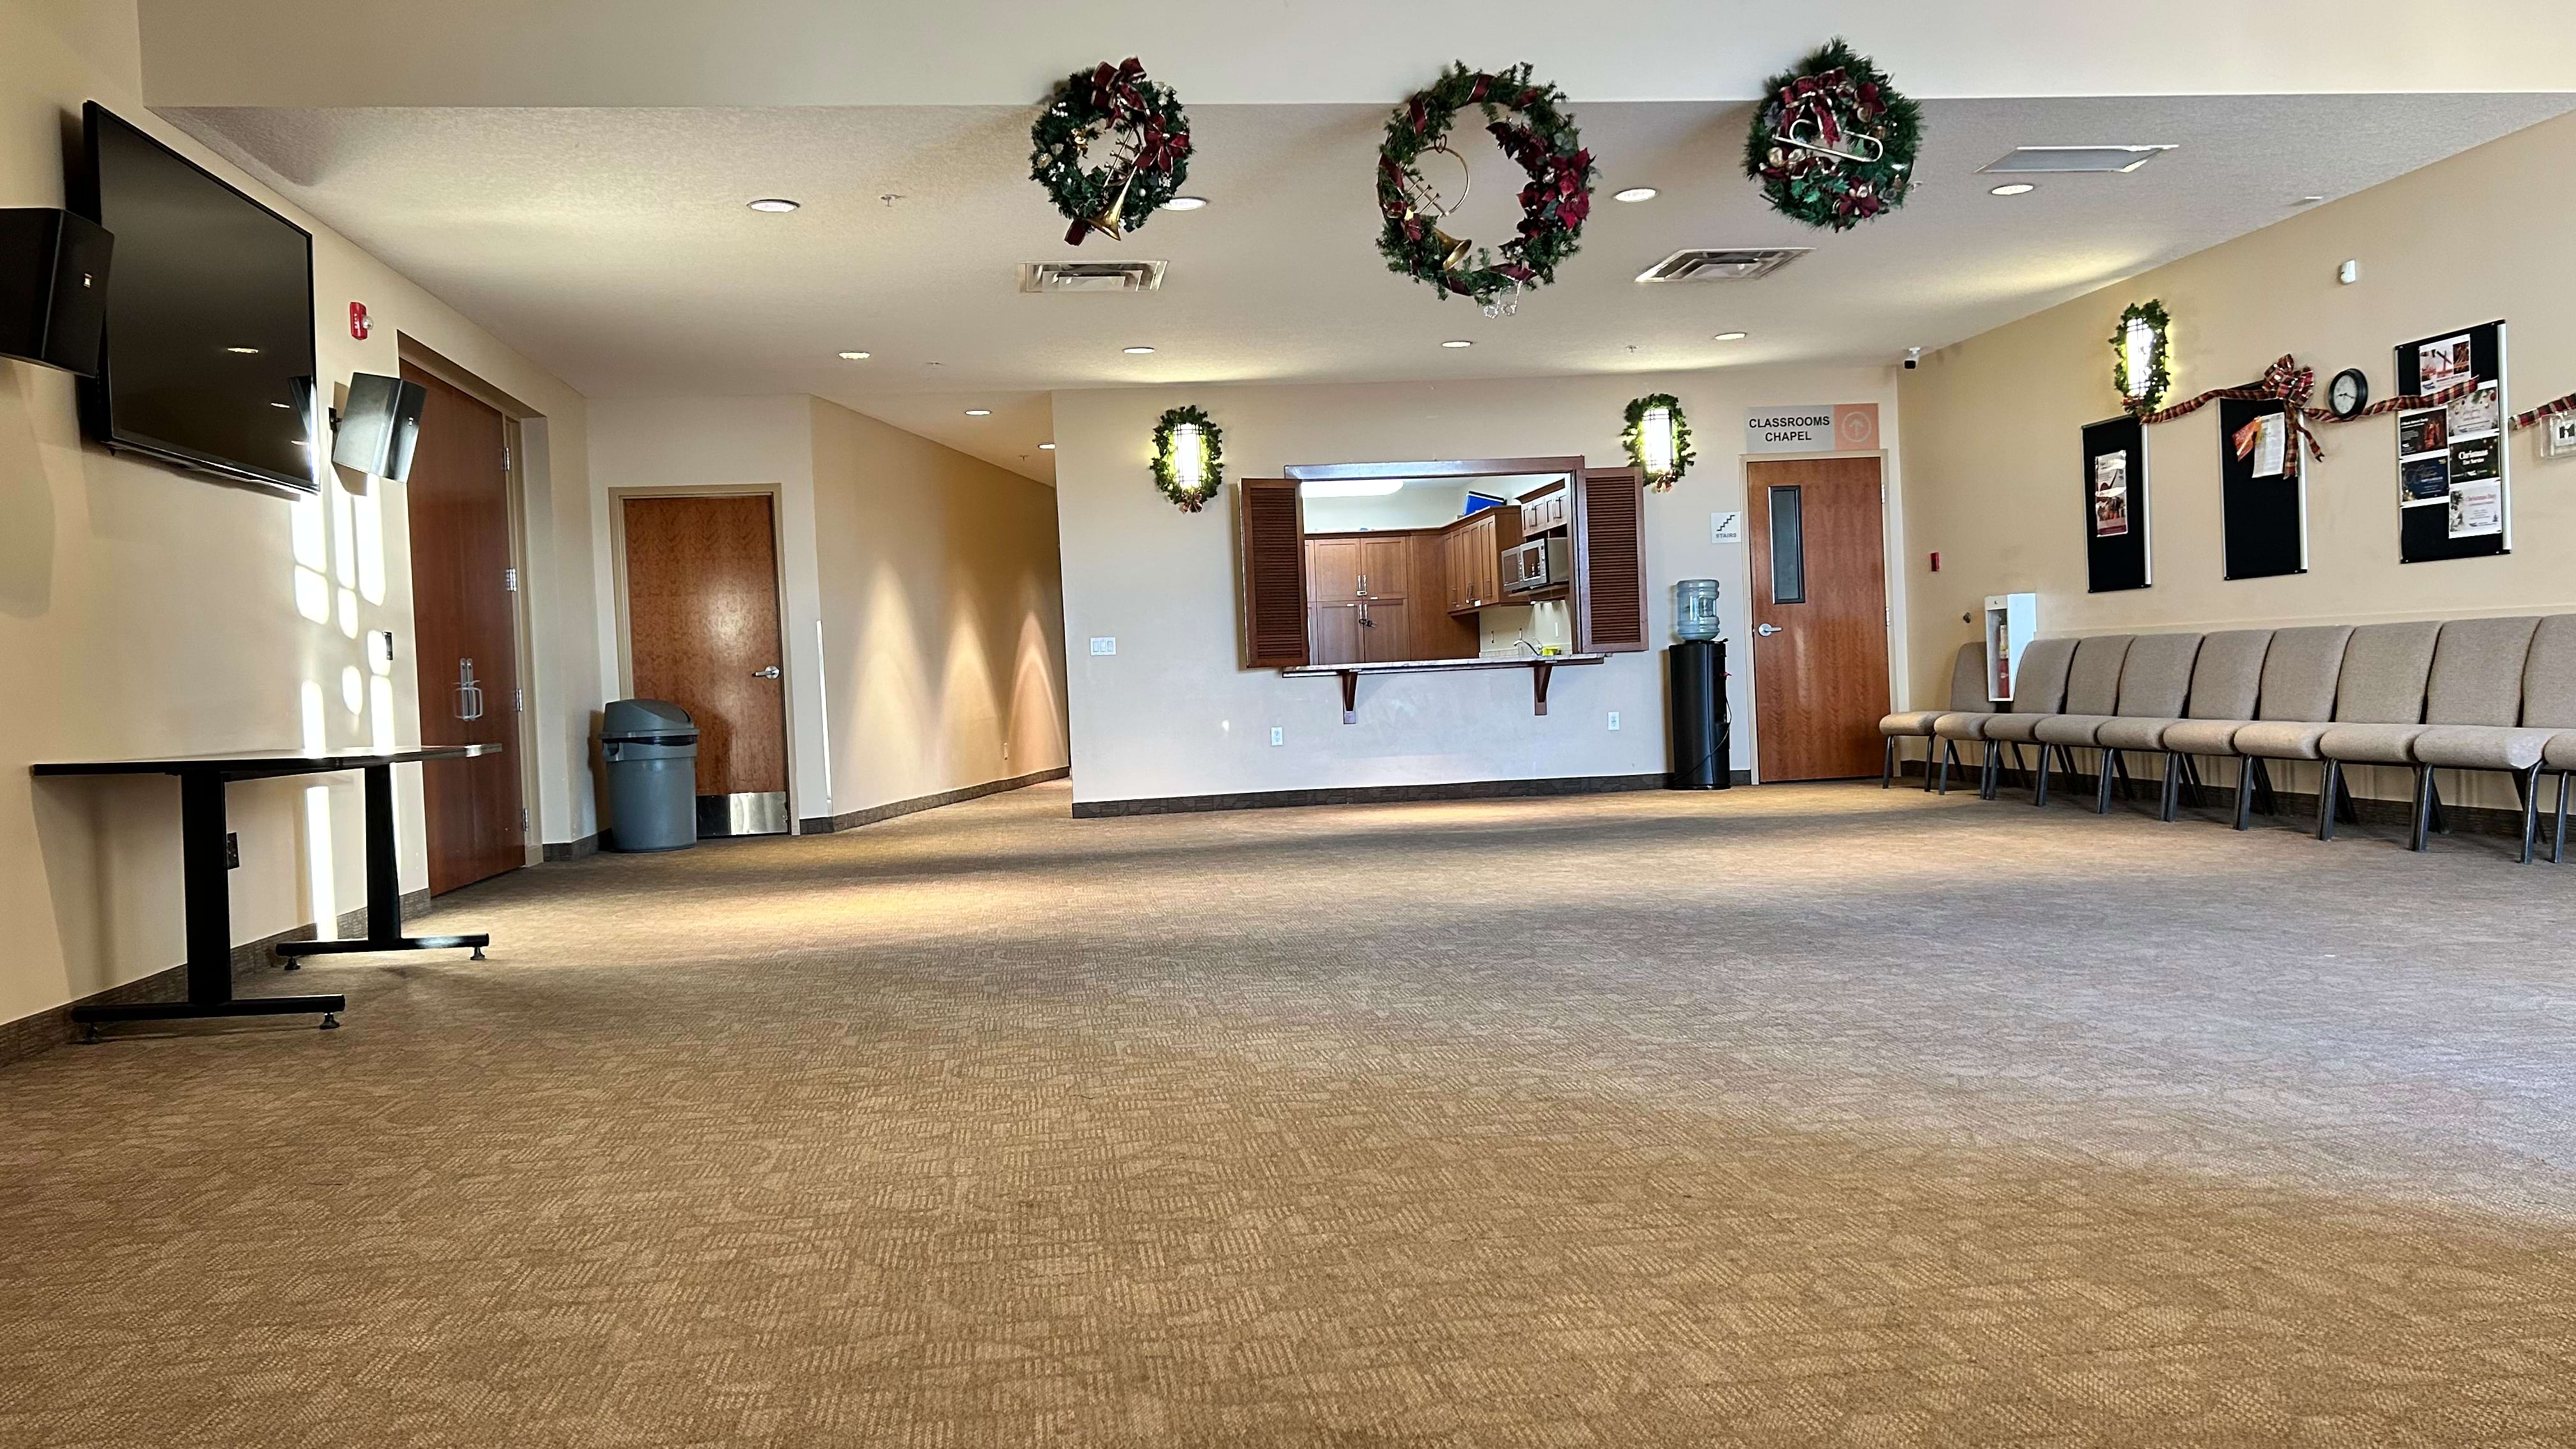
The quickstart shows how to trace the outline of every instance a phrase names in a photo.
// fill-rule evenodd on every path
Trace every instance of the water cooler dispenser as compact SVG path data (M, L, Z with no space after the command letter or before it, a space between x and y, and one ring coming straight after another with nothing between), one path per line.
M1667 786L1673 789L1726 789L1731 785L1731 740L1725 688L1725 649L1718 618L1719 583L1714 579L1679 581L1674 590L1674 627L1678 642L1668 648L1672 767Z

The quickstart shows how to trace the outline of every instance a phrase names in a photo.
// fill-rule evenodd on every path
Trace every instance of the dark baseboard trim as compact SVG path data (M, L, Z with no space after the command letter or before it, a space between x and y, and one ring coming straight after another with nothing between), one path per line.
M1668 777L1663 771L1650 774L1475 781L1411 785L1336 787L1191 796L1076 802L1071 810L1076 819L1330 805L1421 802L1576 795L1665 789ZM1738 784L1747 780L1744 772L1735 773Z
M42 1012L0 1025L0 1066L31 1057L73 1040L83 1031L71 1021L71 1012L78 1007L183 1000L186 996L185 966L175 966ZM232 948L231 969L237 992L253 979L283 971L273 947L285 942L311 939L318 933L309 922ZM367 913L361 909L340 914L336 934L343 939L365 934ZM430 908L431 894L425 889L404 893L402 907L407 922Z
M542 858L545 863L563 863L588 857L600 853L600 836L595 833L569 842L545 842L542 847Z
M800 823L800 835L826 834L855 829L883 821L1068 777L1070 767L1059 767L890 803L830 817L807 818Z

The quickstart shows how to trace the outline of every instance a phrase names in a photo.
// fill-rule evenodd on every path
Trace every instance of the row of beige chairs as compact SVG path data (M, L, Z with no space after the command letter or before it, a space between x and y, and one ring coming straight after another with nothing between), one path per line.
M2160 818L2174 820L2181 790L2199 788L2198 758L2237 759L2236 829L2246 829L2258 793L2270 809L2269 760L2316 761L2323 771L2315 833L2331 840L2339 806L2350 813L2341 771L2352 764L2410 766L2416 775L2411 848L2423 850L2442 813L2435 768L2498 771L2512 775L2522 802L2522 861L2532 859L2541 774L2555 773L2558 787L2551 860L2564 854L2570 771L2576 771L2576 614L2033 640L2021 658L2014 699L1999 708L1985 700L1983 645L1963 646L1954 669L1950 710L1892 713L1880 723L1887 745L1883 787L1892 783L1901 738L1921 738L1940 749L1937 763L1927 755L1927 789L1945 790L1962 741L1983 745L1981 797L1998 794L2002 748L2038 747L2034 804L2047 803L2053 753L2074 773L2076 747L2100 750L2095 809L2107 814L2113 782L2128 779L2124 752L2155 751L2165 759Z

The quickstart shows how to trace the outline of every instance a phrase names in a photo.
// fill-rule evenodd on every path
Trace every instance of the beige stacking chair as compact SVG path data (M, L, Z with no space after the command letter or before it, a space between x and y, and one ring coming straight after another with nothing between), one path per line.
M1927 741L1925 791L1935 789L1933 753L1934 725L1945 713L1983 711L1987 706L1985 678L1985 647L1982 641L1973 641L1960 647L1954 662L1947 710L1902 711L1884 716L1878 725L1886 741L1881 788L1890 788L1897 768L1899 741L1905 738L1921 738ZM1940 793L1946 793L1948 759L1944 759L1939 785Z
M2031 641L2025 648L2014 682L2016 695L2001 712L1964 711L1945 714L1934 723L1934 734L1945 742L1945 765L1954 755L1958 741L1985 741L1980 796L1991 800L1995 796L2001 756L1985 731L1991 722L2004 721L2007 733L2019 733L2026 726L2023 716L2059 713L2076 641L2062 638L2044 638Z
M2196 698L2192 717L2168 727L2162 736L2166 751L2191 756L2234 756L2239 758L2235 829L2250 827L2250 810L2259 792L2268 813L2273 807L2270 778L2262 757L2240 755L2234 743L2237 732L2268 721L2301 721L2331 714L2342 657L2354 630L2348 625L2327 625L2274 631L2264 651L2254 713L2247 719L2203 717Z
M2079 640L2070 667L2063 712L2012 721L1989 730L1989 738L2037 744L2040 753L2033 803L2044 808L2050 786L2052 753L2065 760L2070 774L2077 769L2070 747L2091 747L2100 720L2116 712L2121 671L2133 637L2128 635L2100 635Z
M2113 777L2120 779L2126 799L2128 776L2122 750L2157 747L2153 744L2122 744L2121 740L2142 737L2116 727L2152 722L2159 728L2183 710L2203 636L2189 633L2135 636L2130 643L2119 673L2116 711L2108 715L2076 714L2076 686L2070 678L2069 713L2042 721L2037 732L2041 742L2066 747L2091 747L2102 751L2096 781L2096 814L2108 814ZM2075 670L2080 673L2084 664L2080 651Z
M2514 775L2523 808L2521 860L2527 864L2532 853L2539 770L2549 731L2520 729L2524 683L2531 643L2540 619L2528 616L2447 621L2439 625L2421 710L2421 723L2340 723L2318 742L2332 781L2350 763L2411 766L2416 776L2410 848L2422 851L2440 803L2431 771L2437 767L2508 770ZM2350 681L2353 664L2347 659L2346 676Z
M2148 711L2168 696L2163 691L2168 682L2157 672L2171 664L2142 639L2132 646L2130 665L2124 669L2122 715L2104 722L2097 733L2097 745L2111 751L2159 751L2165 756L2160 818L2168 823L2176 819L2182 787L2190 786L2197 806L2199 782L2195 753L2232 755L2232 731L2255 716L2265 661L2274 631L2262 629L2218 632L2204 636L2150 636L2194 639L2184 703L2159 718ZM2182 746L2195 742L2195 733L2219 740L2216 747L2188 751ZM2142 681L2133 703L2128 674L2137 670ZM2178 743L2172 733L2184 725L2192 727Z
M2232 744L2237 753L2258 760L2304 760L2320 762L2322 772L2316 836L2330 841L2341 796L2341 762L2325 757L2322 739L2342 724L2421 724L2426 686L2441 625L2433 620L2365 625L2351 630L2334 685L2334 706L2330 715L2297 720L2279 719L2268 696L2264 702L2265 719L2238 729ZM2279 655L2291 631L2276 637L2272 653Z

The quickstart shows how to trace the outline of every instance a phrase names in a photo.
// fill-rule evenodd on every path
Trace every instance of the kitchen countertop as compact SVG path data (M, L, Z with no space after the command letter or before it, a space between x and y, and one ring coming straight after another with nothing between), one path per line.
M1279 672L1284 676L1294 677L1355 673L1433 672L1440 671L1525 667L1540 665L1585 665L1603 663L1608 656L1597 653L1571 653L1546 656L1523 655L1433 660L1329 664L1288 667Z

